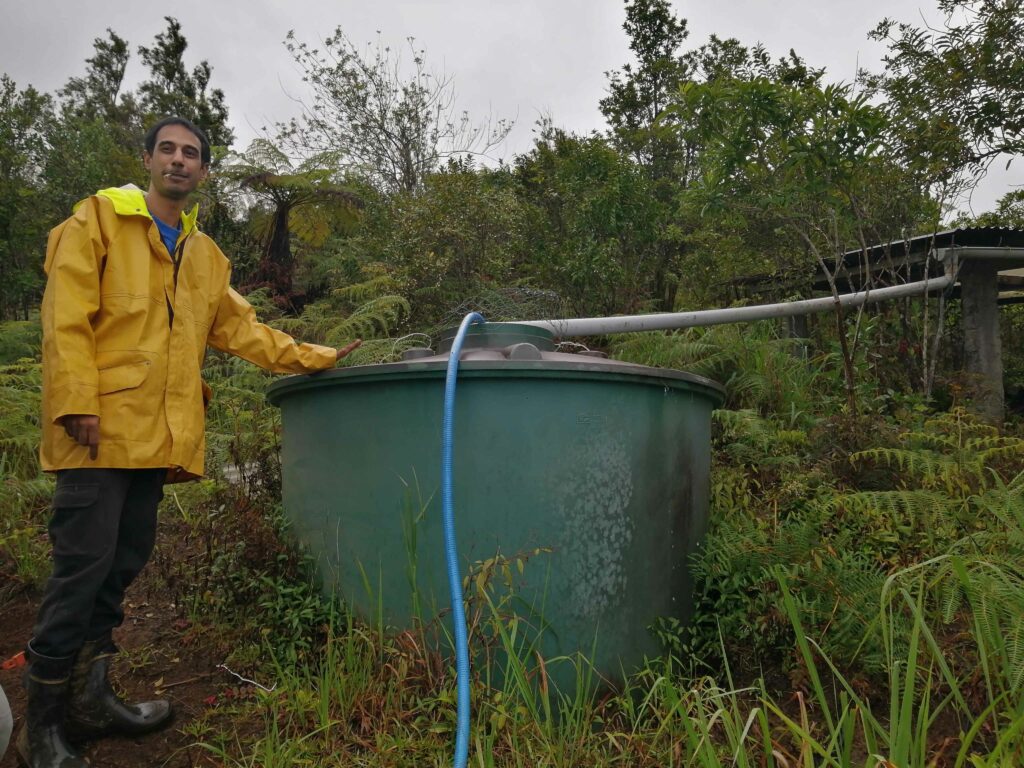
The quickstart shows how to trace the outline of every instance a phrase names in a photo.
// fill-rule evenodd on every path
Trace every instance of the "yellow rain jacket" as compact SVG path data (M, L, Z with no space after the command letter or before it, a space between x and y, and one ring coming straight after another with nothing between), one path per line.
M44 470L89 467L116 468L168 468L168 482L190 479L203 474L205 445L205 404L210 392L199 374L207 344L278 373L307 373L335 366L337 352L329 347L296 343L290 336L258 322L250 304L229 286L230 263L212 240L196 228L196 209L184 214L174 260L167 251L138 187L104 189L77 205L74 215L53 229L49 236L45 266L48 278L42 305L43 343L43 414L41 459ZM100 416L98 458L90 461L88 448L67 437L60 420L71 413Z

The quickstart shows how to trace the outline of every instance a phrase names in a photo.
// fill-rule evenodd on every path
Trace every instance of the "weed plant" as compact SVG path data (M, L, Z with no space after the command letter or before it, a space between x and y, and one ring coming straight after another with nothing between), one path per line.
M38 361L30 356L0 364L0 605L6 596L22 589L24 584L39 584L49 573L49 552L45 532L49 504L53 486L51 481L41 473L38 459L38 447L41 371ZM10 351L14 354L34 353L33 343L23 342L26 338L34 339L38 324L33 331L32 323L0 323L0 357Z
M38 360L41 348L41 327L38 317L29 320L19 321L11 321L0 323L0 366L5 366L27 360Z
M516 623L492 608L487 620L504 645L508 666L498 687L481 684L487 669L477 669L472 690L475 712L470 764L488 766L737 766L832 766L844 768L1017 765L1023 756L1020 737L1024 723L1020 686L988 643L999 637L999 629L976 647L982 667L993 670L993 697L974 704L964 683L971 676L945 654L924 607L930 587L929 573L939 562L896 572L886 583L869 633L877 633L887 654L886 696L862 690L839 670L804 626L787 576L779 571L776 582L785 617L792 626L794 647L807 672L803 683L784 696L770 690L762 679L739 689L725 667L725 679L680 676L656 660L629 678L620 692L607 691L582 657L551 659L542 664L525 656L515 637ZM222 738L203 742L226 765L447 765L454 733L454 671L449 664L411 631L381 634L348 618L345 626L333 626L314 665L296 666L274 660L275 690L224 716L262 716L264 734L245 745ZM546 687L544 668L571 664L578 674L572 693ZM960 571L971 582L970 568Z

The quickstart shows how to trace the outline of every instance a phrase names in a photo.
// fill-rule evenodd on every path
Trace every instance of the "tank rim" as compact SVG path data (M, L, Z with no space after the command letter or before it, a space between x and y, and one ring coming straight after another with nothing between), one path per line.
M575 380L621 381L695 391L711 399L717 408L725 402L725 388L714 380L689 372L624 363L611 368L606 363L534 361L521 362L465 360L459 363L460 378L564 378ZM288 376L271 383L266 390L267 398L272 405L278 406L284 398L303 390L345 384L361 380L444 379L448 361L404 361L400 362L345 367L309 374Z

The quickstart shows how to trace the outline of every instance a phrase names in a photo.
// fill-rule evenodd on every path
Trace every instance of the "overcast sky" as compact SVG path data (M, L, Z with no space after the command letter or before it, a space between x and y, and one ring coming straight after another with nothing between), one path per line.
M135 50L165 28L164 15L177 17L190 44L185 61L191 67L204 58L213 66L213 85L225 90L238 148L243 148L262 126L297 115L296 99L305 95L296 68L281 41L292 28L299 40L317 44L339 25L354 43L375 43L379 34L384 43L399 48L410 35L426 50L429 70L453 76L460 108L481 119L489 115L516 119L516 128L495 155L508 158L531 147L531 130L540 115L551 115L556 125L582 133L606 128L597 105L608 83L605 73L630 61L622 0L378 0L374 2L347 0L179 0L169 4L137 3L132 5L96 0L12 0L6 3L0 28L0 69L22 86L53 92L72 75L81 74L95 37L105 37L108 26L131 43L133 53L127 79L136 83L144 73ZM675 0L674 11L689 22L688 47L697 47L713 33L752 45L760 40L776 58L793 48L812 65L826 68L831 81L851 81L858 66L878 69L885 48L867 39L867 33L885 16L920 24L923 18L940 21L935 3L913 0ZM1011 184L1024 184L1024 170L1013 167L1008 174L999 165L975 194L971 205L976 212L990 209Z

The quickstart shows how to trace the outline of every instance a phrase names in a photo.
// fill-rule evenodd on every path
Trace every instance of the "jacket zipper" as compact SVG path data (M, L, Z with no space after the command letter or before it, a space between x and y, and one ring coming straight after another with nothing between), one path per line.
M188 235L179 242L175 250L171 255L173 266L173 280L176 291L179 272L181 261L183 257L184 247L189 236ZM167 303L169 322L169 326L173 325L174 312L169 297L165 296Z

